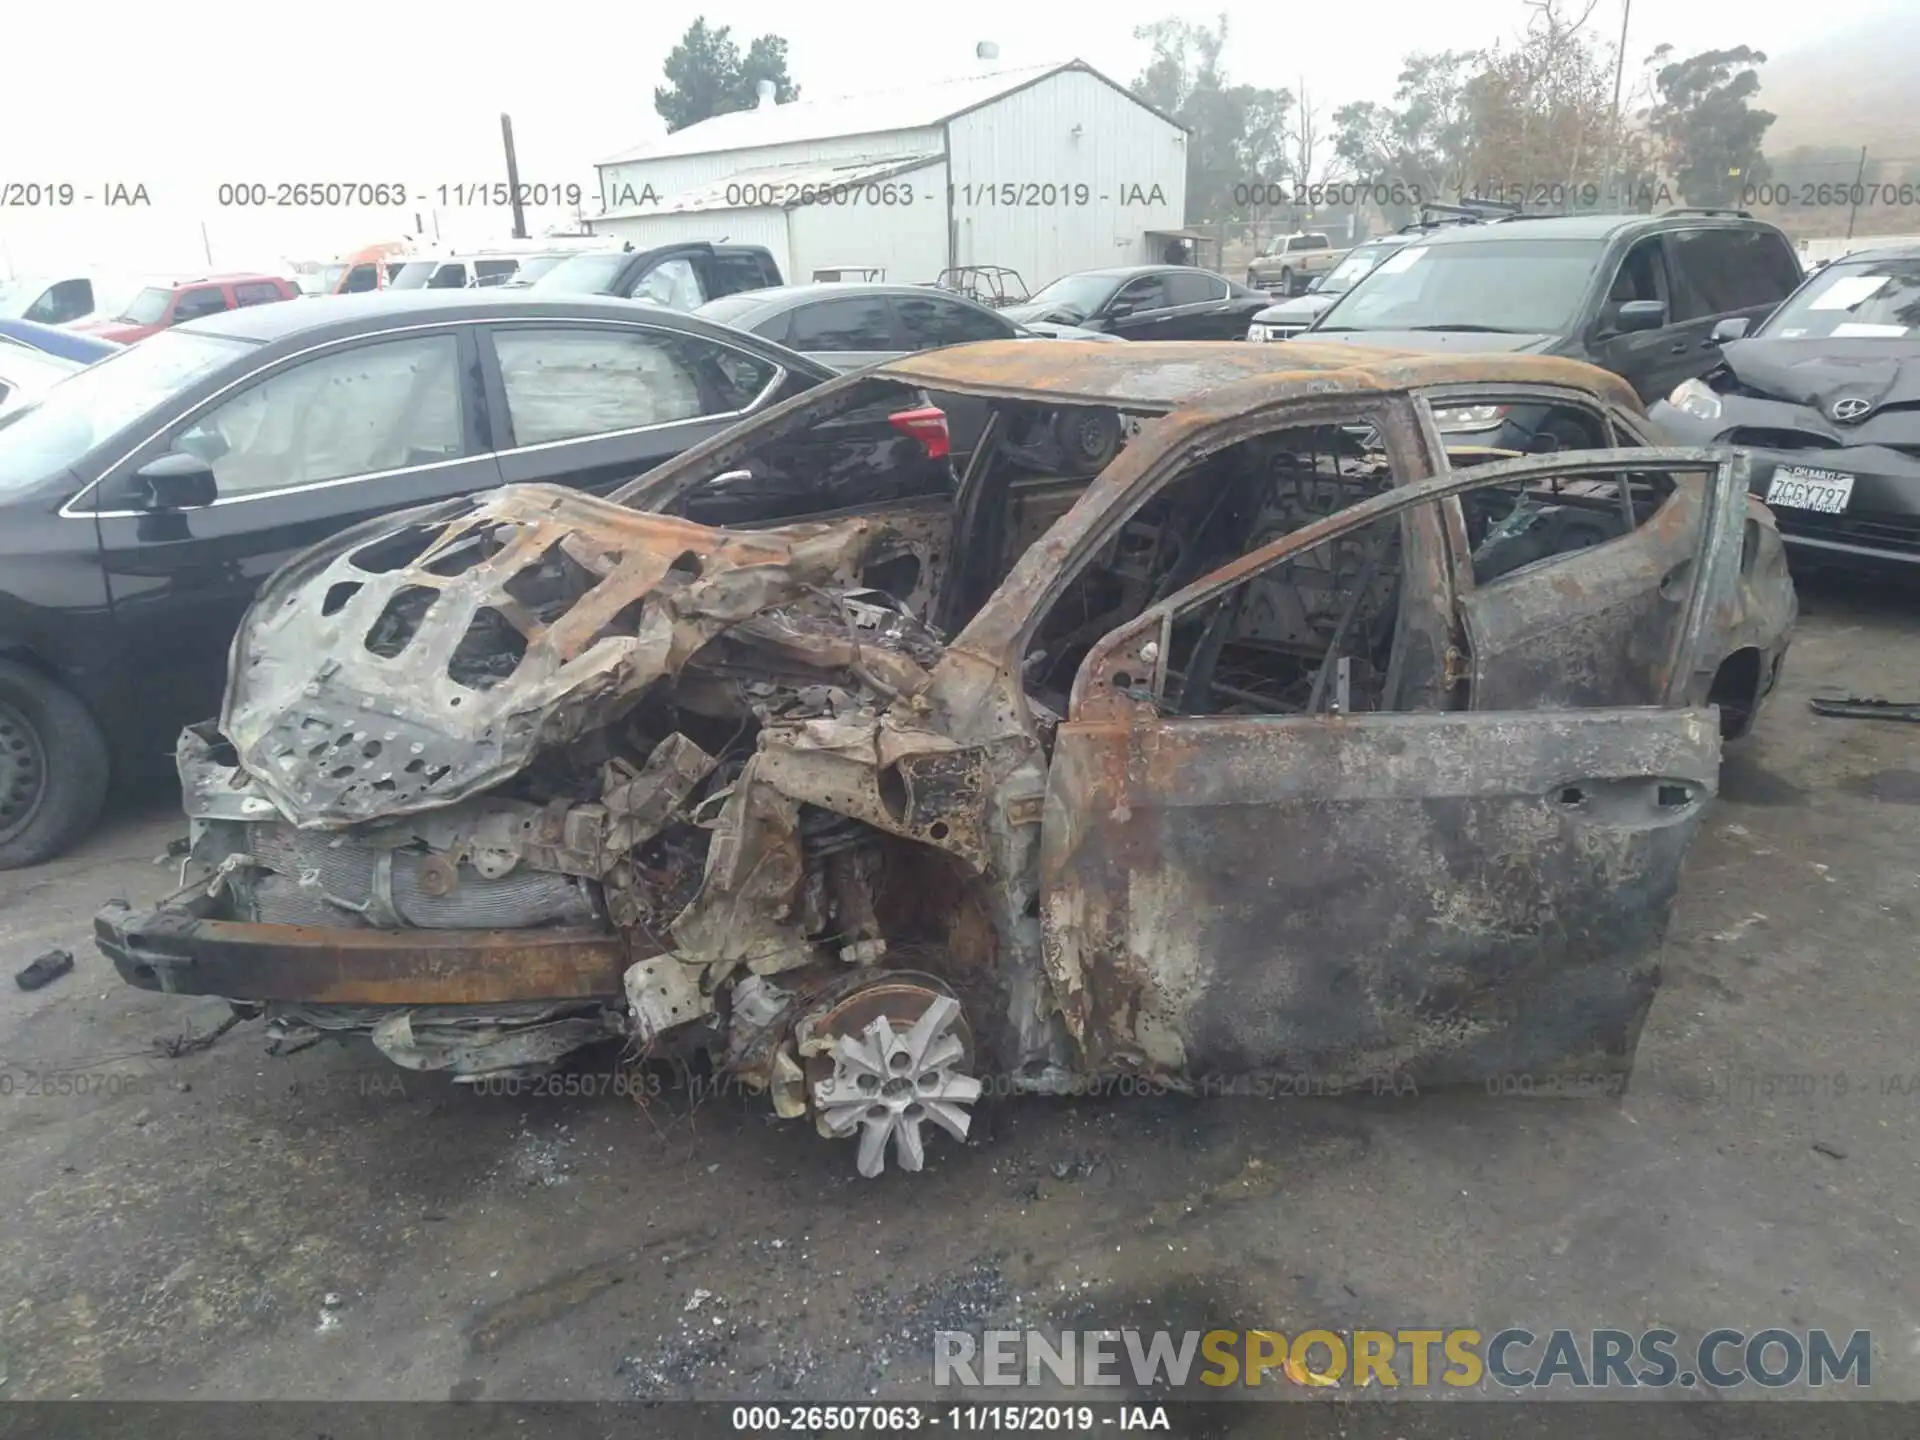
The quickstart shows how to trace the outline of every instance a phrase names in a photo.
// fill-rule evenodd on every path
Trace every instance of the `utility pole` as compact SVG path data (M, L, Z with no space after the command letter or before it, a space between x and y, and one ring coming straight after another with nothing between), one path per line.
M510 116L502 112L501 123L513 220L512 238L524 240L528 237L518 178L517 163Z
M1623 11L1620 37L1616 57L1616 70L1613 89L1610 136L1609 178L1618 185L1620 209L1625 210L1624 175L1620 173L1619 163L1621 94L1631 5L1631 0L1623 0Z
M213 265L209 235L206 223L203 219L200 226L203 240L203 249L207 265L211 269Z
M1867 147L1862 145L1855 183L1850 193L1850 202L1849 219L1846 238L1853 239L1858 206L1864 178L1864 171L1867 158Z

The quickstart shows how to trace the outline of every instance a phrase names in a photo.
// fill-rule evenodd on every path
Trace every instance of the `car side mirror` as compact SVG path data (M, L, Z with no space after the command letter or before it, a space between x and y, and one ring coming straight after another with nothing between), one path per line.
M1105 315L1110 318L1118 318L1133 314L1137 307L1135 300L1125 298L1117 298L1108 304L1104 311Z
M1656 300L1636 300L1623 303L1618 310L1615 327L1616 332L1621 334L1641 332L1662 328L1667 322L1667 307L1663 302Z
M1743 338L1747 334L1750 324L1749 317L1730 317L1721 320L1715 324L1710 334L1710 344L1719 345Z
M135 472L137 502L142 508L153 511L175 511L209 507L217 500L217 482L210 463L198 456L176 450L149 462Z

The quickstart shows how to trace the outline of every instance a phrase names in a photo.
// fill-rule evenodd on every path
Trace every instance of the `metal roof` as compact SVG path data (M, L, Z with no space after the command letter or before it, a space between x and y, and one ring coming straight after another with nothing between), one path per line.
M604 166L638 161L814 141L848 136L931 128L1061 71L1077 70L1089 73L1151 110L1117 83L1078 59L959 77L944 81L923 81L898 89L831 98L801 100L715 116L660 138L633 147L597 164Z
M1535 384L1583 391L1638 416L1645 410L1626 381L1591 364L1555 357L1493 353L1442 355L1308 342L1123 342L995 340L915 353L843 375L796 395L701 443L610 493L610 500L644 510L660 509L718 464L745 458L771 429L790 436L817 414L888 399L892 385L1052 406L1092 405L1176 418L1171 423L1191 430L1260 406L1348 395L1391 394L1451 385ZM1155 453L1167 449L1167 433L1161 432Z
M874 183L924 167L943 158L937 152L859 161L817 161L741 171L672 195L662 196L659 202L590 216L595 221L726 210L766 208L793 209L812 202L819 192ZM925 196L929 202L946 196Z
M1330 393L1403 389L1474 382L1554 384L1585 391L1631 410L1640 409L1631 389L1618 377L1589 364L1553 357L1500 354L1435 355L1373 347L1291 341L1277 343L1136 341L1118 345L1059 339L1042 345L1015 340L981 342L915 353L882 364L862 373L934 390L1058 403L1092 403L1163 412L1224 387L1251 380L1318 382Z

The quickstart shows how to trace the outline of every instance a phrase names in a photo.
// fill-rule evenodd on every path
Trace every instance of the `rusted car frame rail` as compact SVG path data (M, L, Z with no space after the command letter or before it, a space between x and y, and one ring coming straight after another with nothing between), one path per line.
M165 909L139 915L111 908L95 916L96 941L125 980L137 987L176 993L243 997L250 1001L297 1001L312 1004L420 1005L619 998L623 972L634 957L622 937L602 932L567 930L471 931L438 930L356 930L219 921Z

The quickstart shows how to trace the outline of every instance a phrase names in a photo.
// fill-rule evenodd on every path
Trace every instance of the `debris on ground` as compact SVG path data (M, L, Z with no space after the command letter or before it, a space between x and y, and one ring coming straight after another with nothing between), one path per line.
M1055 1179L1065 1181L1086 1178L1102 1167L1110 1164L1106 1156L1098 1151L1088 1151L1075 1153L1052 1162L1049 1167Z
M71 971L74 966L74 957L69 950L55 948L37 957L16 974L16 982L22 990L31 991L41 988Z
M177 1036L157 1038L154 1043L159 1051L168 1058L177 1059L209 1049L225 1034L239 1024L243 1017L236 1013L228 1016L213 1030L204 1035L196 1036L188 1032Z
M1823 1141L1814 1141L1811 1147L1815 1152L1836 1160L1844 1160L1848 1157L1845 1149L1831 1142Z
M1920 700L1898 701L1875 697L1813 697L1809 703L1814 713L1832 718L1858 718L1913 722L1920 722Z

